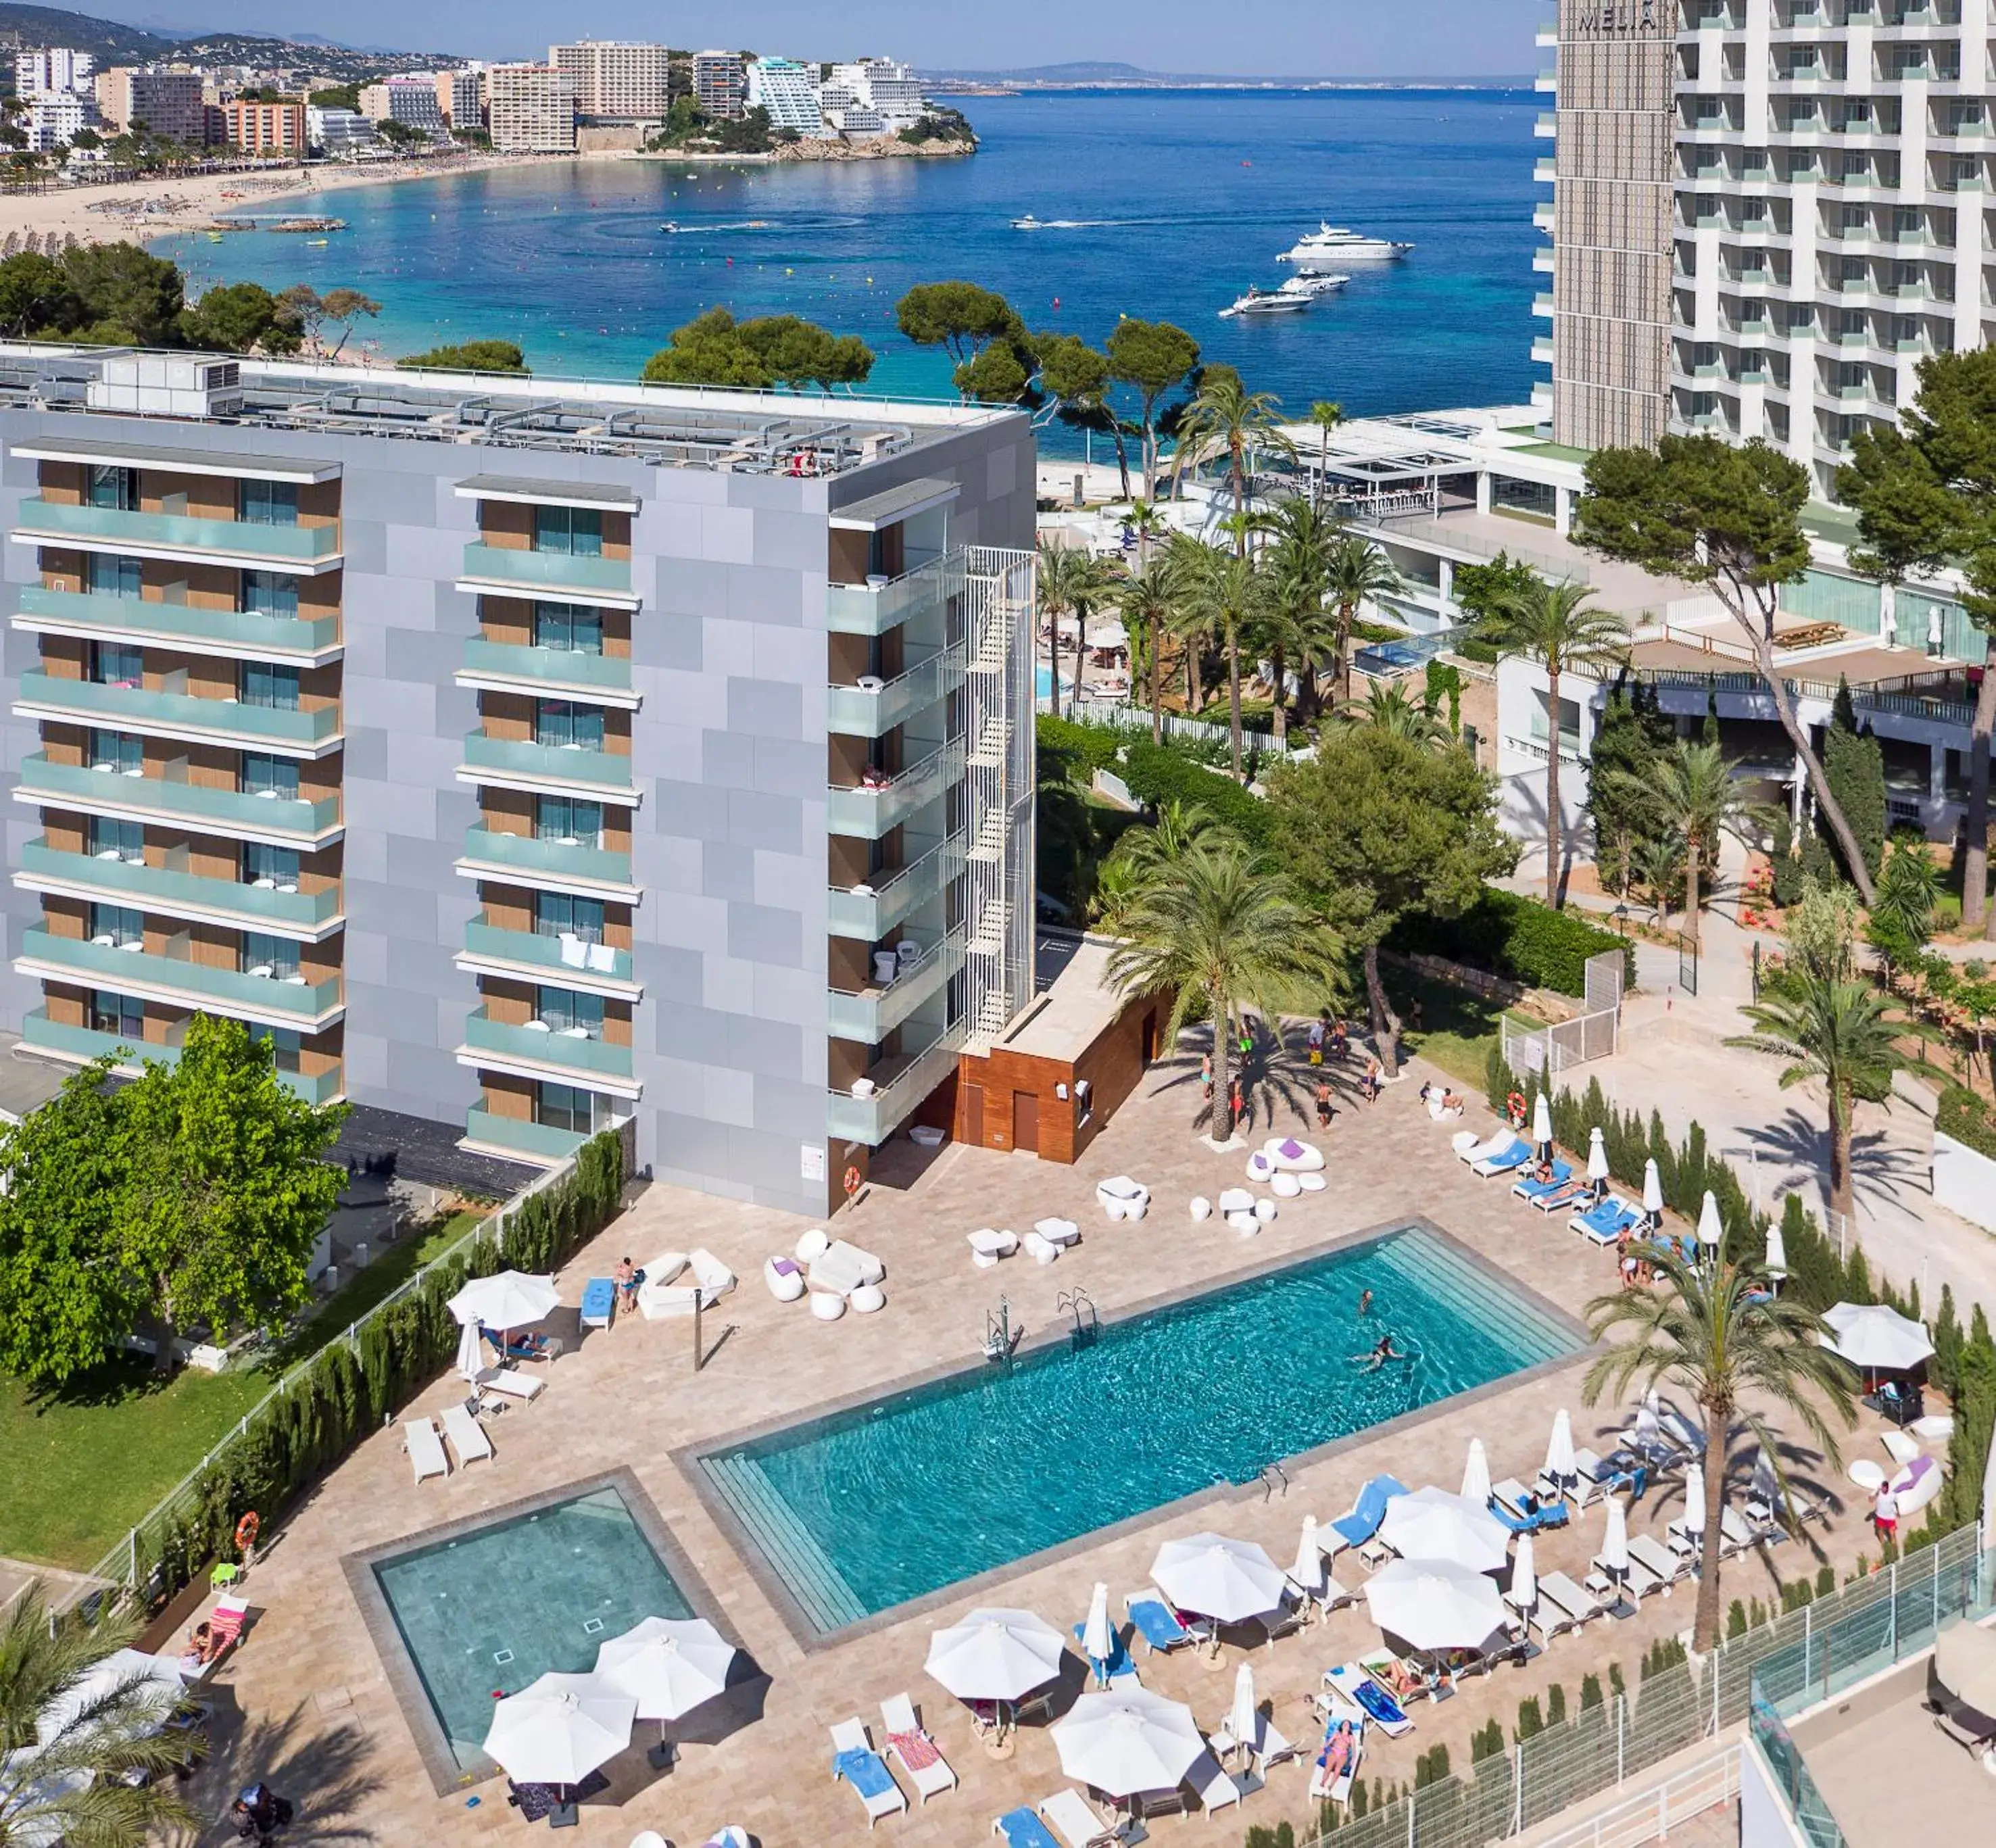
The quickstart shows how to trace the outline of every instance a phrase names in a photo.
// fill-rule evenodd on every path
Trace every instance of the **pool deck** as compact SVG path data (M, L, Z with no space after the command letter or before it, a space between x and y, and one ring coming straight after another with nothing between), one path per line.
M989 1585L807 1648L710 1512L677 1454L745 1428L797 1420L916 1372L974 1360L1001 1292L1029 1337L1060 1322L1059 1294L1081 1285L1106 1316L1365 1229L1423 1217L1570 1315L1615 1284L1614 1258L1465 1169L1416 1096L1421 1067L1373 1107L1349 1101L1326 1137L1300 1127L1309 1091L1298 1069L1258 1093L1254 1139L1292 1128L1325 1147L1332 1186L1288 1203L1257 1239L1189 1217L1186 1201L1240 1183L1245 1153L1217 1154L1192 1132L1196 1066L1158 1065L1075 1168L952 1145L932 1157L897 1142L866 1193L834 1230L885 1261L886 1309L825 1325L768 1295L760 1271L808 1222L656 1186L560 1275L565 1299L618 1261L705 1244L737 1272L740 1287L704 1318L707 1363L694 1375L692 1320L624 1322L576 1344L572 1309L552 1324L570 1339L539 1401L488 1422L497 1459L415 1486L396 1429L384 1430L333 1473L285 1526L244 1585L255 1622L216 1683L225 1709L213 1761L190 1793L210 1818L253 1775L268 1778L315 1831L362 1841L466 1844L514 1837L522 1826L497 1779L439 1797L340 1564L348 1556L628 1466L769 1681L753 1722L684 1750L669 1774L647 1770L645 1723L569 1840L621 1847L648 1827L683 1845L738 1822L770 1848L867 1840L860 1802L830 1777L828 1726L857 1713L883 1746L879 1700L907 1690L962 1781L961 1788L913 1808L877 1833L924 1845L985 1839L994 1815L1065 1787L1052 1740L1029 1726L1009 1759L988 1757L962 1708L922 1674L929 1633L982 1602L1027 1606L1058 1626L1079 1622L1098 1578L1118 1612L1165 1538L1211 1528L1262 1543L1280 1563L1294 1557L1302 1516L1341 1515L1365 1478L1387 1469L1410 1485L1457 1485L1469 1439L1484 1439L1494 1479L1536 1473L1556 1411L1572 1412L1577 1444L1605 1452L1628 1409L1582 1406L1581 1357L1353 1438L1293 1471L1288 1491L1227 1490L1059 1550ZM1509 1731L1520 1698L1620 1665L1632 1688L1646 1647L1691 1625L1695 1587L1688 1583L1623 1622L1596 1621L1524 1667L1469 1681L1443 1706L1416 1705L1413 1733L1368 1753L1366 1774L1411 1782L1417 1754L1440 1742L1466 1767L1468 1734L1495 1714ZM1306 1702L1322 1671L1378 1643L1361 1602L1268 1648L1138 1660L1146 1687L1187 1702L1209 1730L1223 1717L1243 1659L1281 1730L1300 1743L1314 1736ZM1727 1565L1724 1597L1779 1599L1776 1574L1814 1576L1819 1545L1841 1578L1870 1542L1861 1498L1834 1468L1798 1470L1844 1509L1828 1531ZM1304 1770L1287 1764L1230 1815L1154 1823L1155 1839L1199 1839L1309 1815ZM1082 1243L1043 1269L1020 1255L988 1272L973 1268L963 1235L979 1226L1024 1227L1051 1214L1079 1221ZM1599 1506L1538 1542L1538 1569L1583 1578L1602 1533ZM1140 1224L1109 1224L1093 1197L1097 1180L1125 1172L1150 1186L1155 1204ZM1655 1486L1631 1512L1631 1533L1657 1533L1683 1511L1681 1481ZM1884 1459L1876 1417L1864 1413L1843 1454ZM407 1409L410 1416L449 1402L455 1382L441 1379ZM1365 1574L1347 1554L1332 1569L1354 1591Z

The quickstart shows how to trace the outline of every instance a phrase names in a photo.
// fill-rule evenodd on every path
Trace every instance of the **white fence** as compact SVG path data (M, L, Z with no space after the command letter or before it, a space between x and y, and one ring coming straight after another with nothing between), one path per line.
M1533 1843L1530 1848L1646 1848L1647 1844L1668 1839L1672 1828L1739 1798L1742 1745L1738 1743L1570 1828Z
M1501 1028L1503 1055L1507 1065L1521 1078L1534 1077L1550 1080L1574 1066L1613 1055L1618 1050L1619 1013L1626 968L1623 953L1618 950L1589 958L1585 969L1585 1011L1570 1020L1537 1030L1522 1029L1506 1019Z

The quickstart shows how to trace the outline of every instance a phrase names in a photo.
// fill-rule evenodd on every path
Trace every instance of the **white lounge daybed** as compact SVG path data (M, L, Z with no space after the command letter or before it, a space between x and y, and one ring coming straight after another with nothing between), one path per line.
M448 1477L449 1468L447 1456L432 1420L427 1416L405 1423L403 1448L411 1458L415 1483L419 1484L428 1476Z
M821 1254L808 1262L808 1281L812 1289L848 1297L863 1286L880 1284L885 1275L884 1265L876 1256L842 1240L831 1242Z
M1117 1175L1099 1182L1096 1190L1096 1199L1111 1221L1126 1220L1136 1220L1144 1218L1150 1199L1148 1189L1127 1175Z
M1324 1166L1324 1158L1320 1148L1292 1137L1275 1138L1265 1144L1262 1151L1272 1170L1297 1174L1320 1171Z
M736 1287L736 1278L718 1258L704 1248L697 1248L690 1254L666 1253L645 1267L645 1280L638 1289L638 1307L647 1320L692 1314L697 1292L702 1308L709 1307ZM693 1281L683 1283L675 1281L690 1268Z

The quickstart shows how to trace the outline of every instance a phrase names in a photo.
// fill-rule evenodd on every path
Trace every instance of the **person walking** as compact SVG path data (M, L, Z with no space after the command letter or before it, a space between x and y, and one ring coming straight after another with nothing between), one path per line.
M1327 1130L1330 1127L1334 1113L1330 1084L1327 1079L1320 1079L1316 1086L1315 1098L1316 1119L1320 1130Z

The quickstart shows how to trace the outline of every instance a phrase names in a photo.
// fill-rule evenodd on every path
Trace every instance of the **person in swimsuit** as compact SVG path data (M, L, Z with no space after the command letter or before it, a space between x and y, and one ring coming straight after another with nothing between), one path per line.
M1358 1313L1362 1316L1369 1313L1373 1299L1373 1292L1369 1288L1362 1291L1358 1306Z

